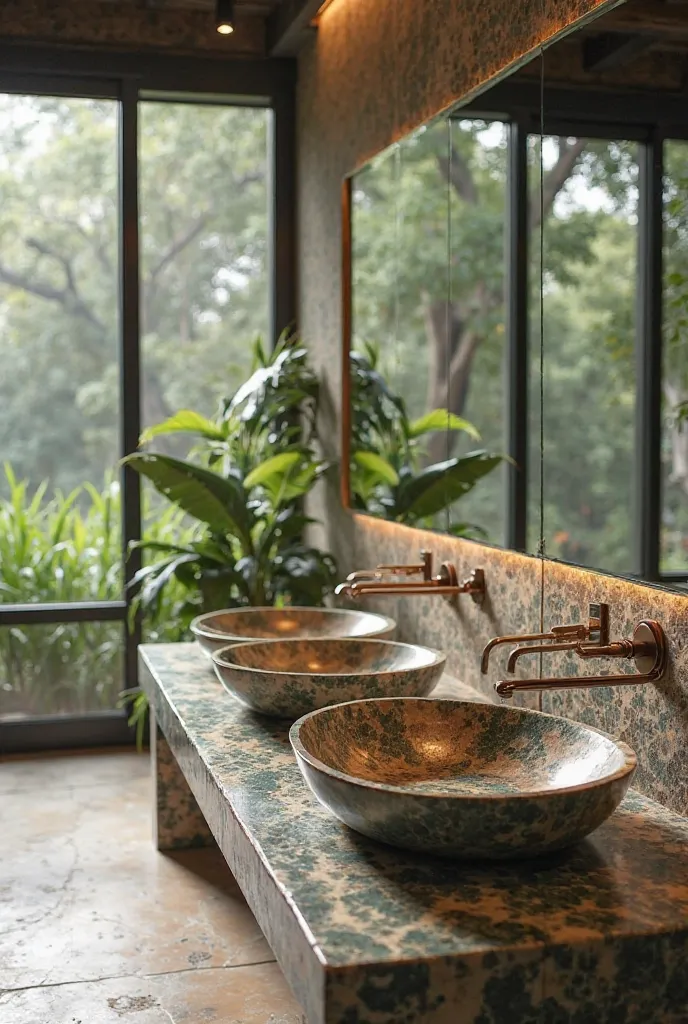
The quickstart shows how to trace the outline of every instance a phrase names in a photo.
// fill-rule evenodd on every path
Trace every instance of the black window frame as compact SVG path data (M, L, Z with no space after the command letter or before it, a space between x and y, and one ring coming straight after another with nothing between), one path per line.
M269 155L269 242L270 335L273 346L282 332L296 323L296 259L295 62L290 59L260 60L187 57L163 54L102 52L28 45L0 44L0 93L111 99L119 102L119 273L120 455L136 451L141 430L141 372L139 316L138 125L139 102L151 99L261 107L270 110ZM141 562L137 552L128 555L130 543L141 538L141 490L139 476L127 466L121 471L123 564L125 589L122 601L0 605L0 626L121 621L124 634L124 688L138 686L137 649L141 639L140 623L128 629L132 594L128 585ZM128 712L115 710L79 715L52 715L0 720L0 754L72 747L116 745L133 743L133 733L127 724Z

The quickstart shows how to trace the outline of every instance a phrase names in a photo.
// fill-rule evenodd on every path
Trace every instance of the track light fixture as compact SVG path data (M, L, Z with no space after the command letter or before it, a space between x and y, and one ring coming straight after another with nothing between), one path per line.
M216 0L216 29L218 33L225 35L231 34L234 30L234 0Z

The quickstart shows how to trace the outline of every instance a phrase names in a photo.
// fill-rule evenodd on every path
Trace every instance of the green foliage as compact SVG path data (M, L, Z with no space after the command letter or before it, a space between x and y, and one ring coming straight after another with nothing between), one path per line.
M43 479L67 493L87 479L98 486L104 466L113 466L119 456L118 403L118 230L117 103L109 101L9 95L0 98L3 132L0 141L0 236L0 358L13 372L0 377L0 436L3 456L34 489ZM268 111L254 108L146 101L140 105L140 187L142 411L144 426L168 418L174 409L186 407L212 409L226 389L234 389L248 374L252 353L243 340L268 331ZM165 453L182 458L189 454L181 434L166 438Z
M319 605L333 588L336 570L332 557L303 543L302 533L310 521L301 511L302 501L328 466L319 459L314 448L317 383L297 338L284 337L274 351L267 355L260 340L254 344L255 371L230 399L224 401L214 421L185 409L145 434L142 441L182 430L196 434L200 442L195 450L195 461L182 461L164 454L144 451L128 457L125 462L152 482L159 493L198 523L196 536L187 544L152 542L146 537L140 546L162 557L138 571L132 586L139 588L134 604L145 610L156 609L168 585L173 582L186 587L188 603L200 612L226 607L282 603Z
M407 417L405 401L392 391L378 369L378 348L368 343L364 354L352 351L350 357L352 439L351 443L350 482L353 504L357 509L410 525L436 526L441 512L446 514L440 526L453 534L482 534L481 528L453 520L454 504L474 488L478 481L493 471L503 460L503 456L480 450L425 466L424 438L439 432L462 431L475 440L480 437L473 424L443 409L436 409L413 421Z
M379 372L413 420L442 404L478 428L485 448L500 451L506 429L504 271L507 178L505 126L468 118L426 126L388 149L354 177L352 189L353 267L353 348L365 360L367 339L380 339ZM544 168L544 487L546 550L551 555L620 573L632 572L631 517L635 448L638 147L629 141L545 137L542 148ZM688 286L688 145L670 140L665 143L664 224L666 274L664 302L663 568L684 569L688 564ZM539 301L540 139L534 134L529 138L530 245L531 401L529 468L529 545L535 551L539 538ZM493 539L500 540L504 499L502 474L490 473L461 499L461 518L481 523ZM382 496L381 474L386 469L356 457L352 469L361 508ZM455 431L453 448L430 436L428 462L441 462L451 455L468 455L472 441L465 432ZM394 415L390 397L371 375L363 401L371 400L371 430L377 417ZM377 452L399 477L387 434L378 443L356 447ZM452 389L446 388L446 368L459 367ZM379 515L392 515L390 500L376 502ZM392 447L404 452L405 436L396 434Z
M100 492L88 483L65 497L59 491L48 497L45 483L31 493L27 481L20 481L6 463L5 478L8 497L0 499L0 604L122 600L123 592L119 487L111 477ZM121 685L124 624L107 622L0 628L0 710L3 715L79 712L114 708ZM180 584L169 586L164 599L144 620L144 633L149 640L172 641L184 638L190 615L183 615L184 591ZM180 539L190 539L192 531L173 508L151 516L146 531L161 544L172 534Z

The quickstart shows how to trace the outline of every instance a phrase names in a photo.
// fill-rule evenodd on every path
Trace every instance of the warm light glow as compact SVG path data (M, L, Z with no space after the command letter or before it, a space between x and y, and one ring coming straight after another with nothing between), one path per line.
M217 26L217 32L224 35L230 35L234 30L232 25L227 23L222 23Z

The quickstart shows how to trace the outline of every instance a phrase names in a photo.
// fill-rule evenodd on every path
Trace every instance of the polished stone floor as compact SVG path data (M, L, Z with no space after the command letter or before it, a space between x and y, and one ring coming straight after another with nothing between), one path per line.
M210 849L162 855L152 845L149 767L147 756L120 752L0 760L0 1024L302 1024L303 1017L266 942L218 850Z

